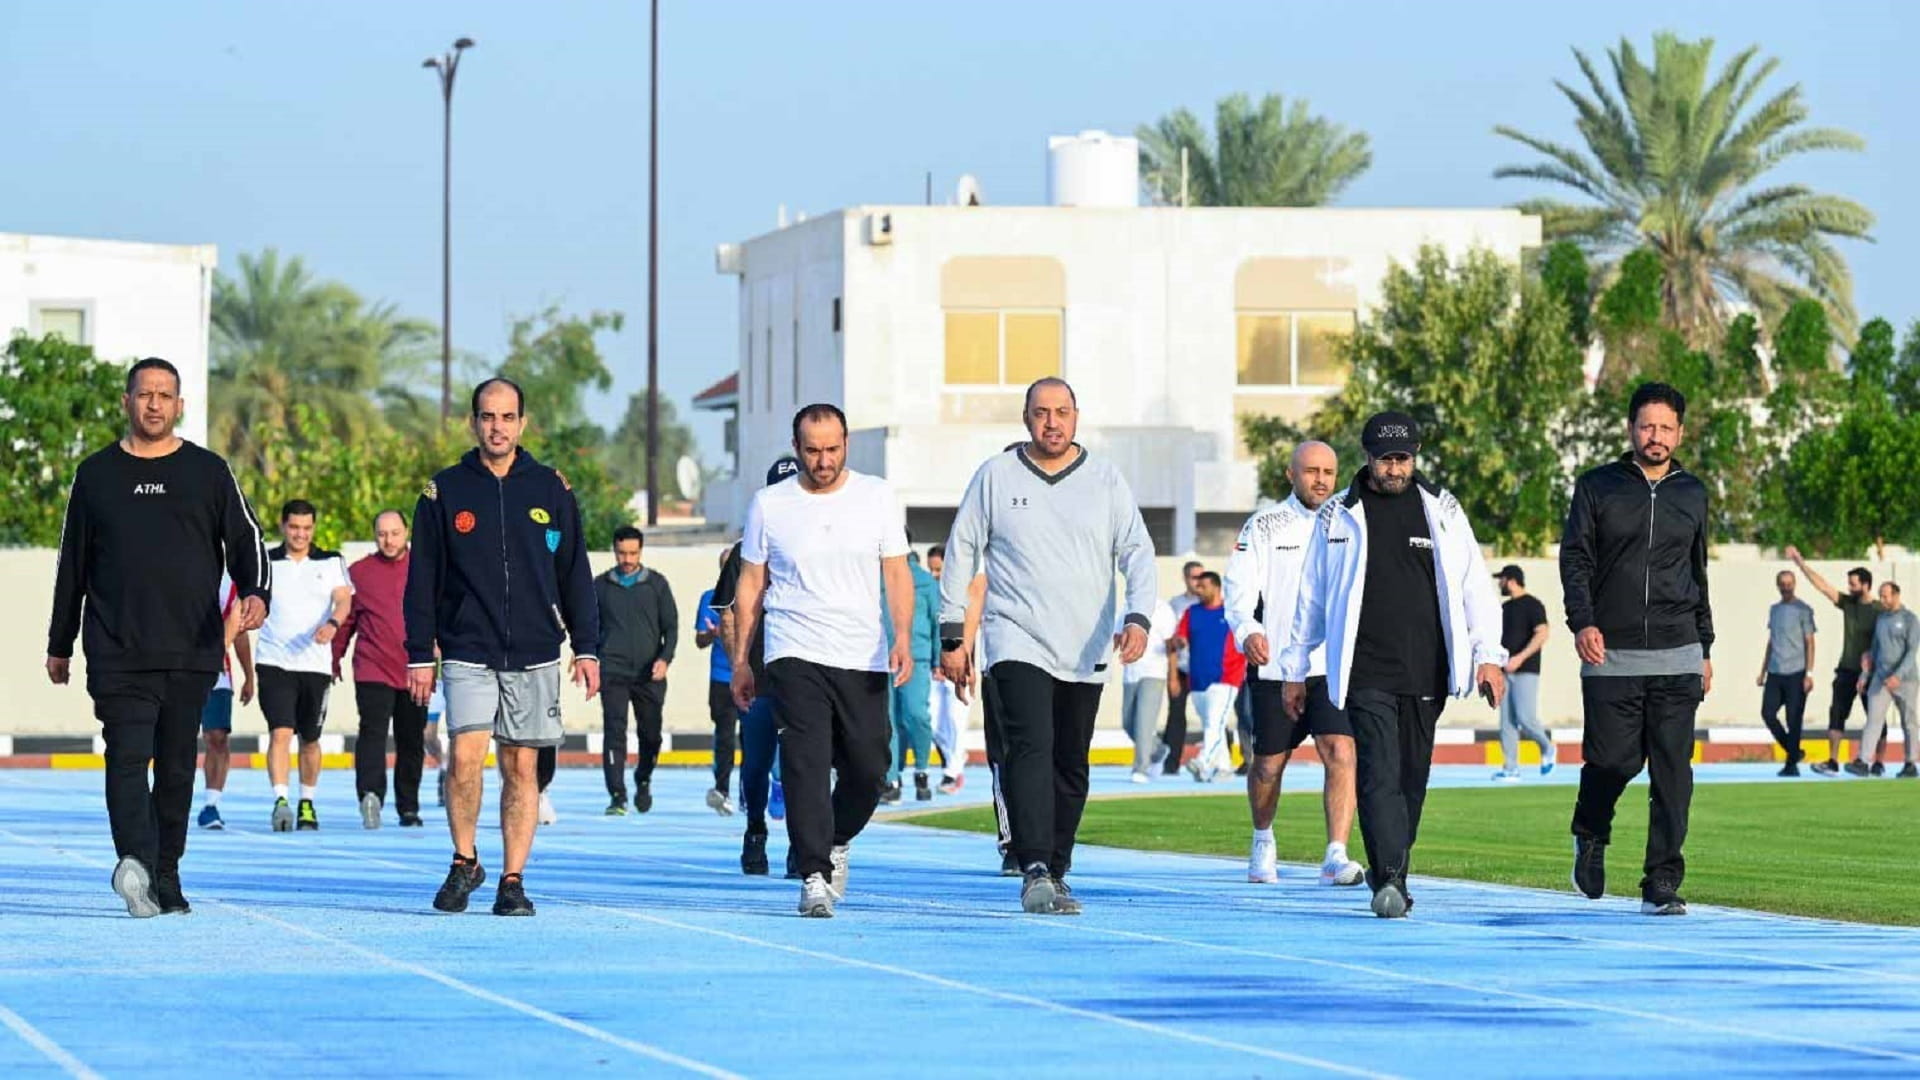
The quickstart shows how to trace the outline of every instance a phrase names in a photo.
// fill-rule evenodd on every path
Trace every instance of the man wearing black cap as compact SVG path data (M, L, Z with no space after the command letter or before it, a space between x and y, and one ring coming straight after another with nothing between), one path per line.
M1584 762L1572 829L1575 840L1574 885L1590 900L1605 895L1605 853L1617 799L1644 765L1650 777L1649 828L1641 890L1643 914L1684 915L1687 907L1679 892L1686 865L1682 853L1690 810L1695 712L1712 683L1711 648L1714 638L1707 575L1708 492L1703 482L1672 458L1684 435L1685 397L1666 383L1645 383L1632 394L1627 414L1630 451L1581 475L1575 485L1561 545L1560 564L1567 618L1582 664Z
M1368 858L1373 913L1382 918L1402 918L1411 907L1406 879L1427 788L1435 728L1447 694L1463 699L1477 688L1496 706L1505 693L1499 607L1470 524L1454 496L1418 476L1413 458L1419 447L1418 424L1404 412L1384 412L1369 418L1362 431L1367 464L1345 493L1322 504L1303 565L1292 640L1281 656L1285 708L1297 720L1305 710L1312 652L1325 644L1328 696L1334 708L1346 708L1356 741L1359 818Z
M1516 782L1520 779L1518 737L1523 734L1538 745L1541 754L1540 775L1550 775L1558 762L1555 744L1538 720L1538 698L1542 650L1550 632L1544 604L1526 590L1524 570L1517 565L1507 564L1496 577L1501 592L1506 598L1502 608L1502 644L1509 654L1505 667L1509 687L1499 709L1503 767L1493 778L1502 782Z

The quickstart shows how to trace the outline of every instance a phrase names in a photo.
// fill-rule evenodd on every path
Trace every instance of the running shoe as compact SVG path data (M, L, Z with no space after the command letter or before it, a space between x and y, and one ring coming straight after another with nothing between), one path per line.
M1325 886L1334 886L1345 887L1359 884L1365 877L1365 868L1342 852L1330 851L1323 862L1320 873L1320 883Z
M1046 866L1037 862L1025 868L1021 896L1022 910L1030 914L1052 914L1055 895L1052 878Z
M1896 774L1897 778L1913 778L1920 777L1920 767L1917 767L1915 763L1909 762Z
M206 804L198 814L197 821L198 826L204 829L215 830L224 830L224 822L217 806Z
M1801 774L1796 761L1790 760L1780 769L1776 775L1780 777L1799 777Z
M191 912L190 904L184 896L177 867L161 867L153 877L153 892L162 914L187 914Z
M924 772L915 772L915 801L930 801L934 798L928 775Z
M1542 758L1539 768L1539 774L1544 777L1550 775L1554 770L1557 764L1557 744L1549 743L1542 751Z
M817 872L806 877L802 884L798 911L802 916L810 918L833 918L835 895L824 876Z
M495 900L492 907L493 914L497 916L533 916L536 910L524 892L522 875L514 873L503 875L497 887Z
M1402 918L1406 916L1410 906L1408 897L1396 882L1388 882L1375 892L1370 905L1373 913L1379 918L1388 919Z
M747 832L744 838L740 861L742 873L751 876L764 876L769 874L769 864L766 852L767 837L765 833Z
M399 814L399 826L403 828L416 828L425 827L421 815L417 812L404 811Z
M1278 883L1277 864L1277 846L1271 836L1263 838L1256 835L1252 842L1247 871L1247 880L1251 883Z
M368 791L360 798L359 807L364 829L375 830L381 828L381 814L382 806L380 798L374 793Z
M1051 913L1059 915L1080 915L1083 911L1083 904L1072 895L1071 889L1062 878L1054 877L1051 881L1054 897Z
M709 790L705 798L706 806L722 817L732 816L735 810L734 804L728 796L726 792L717 787Z
M1021 877L1021 869L1014 854L1010 851L1003 851L1000 872L1000 877Z
M558 820L557 812L546 792L540 792L538 800L538 807L537 814L538 824L542 826L549 826L557 824ZM502 878L502 887L504 888L506 879Z
M136 918L150 918L162 913L154 893L152 878L145 866L136 858L130 856L119 859L111 876L112 887L125 903L129 915Z
M1865 777L1870 775L1870 767L1863 761L1857 759L1847 763L1844 767L1846 772L1850 775L1858 777Z
M831 874L829 882L836 899L842 899L846 894L849 875L849 845L832 845L830 852Z
M1572 881L1577 890L1591 900L1601 899L1605 892L1605 844L1591 837L1575 836L1575 854Z
M1886 770L1885 763L1877 761L1870 767L1870 775L1874 777L1884 777Z
M938 788L939 795L947 796L958 794L965 787L965 774L948 774L942 780Z
M637 813L648 813L652 809L653 799L651 794L649 782L637 782L633 800L633 810Z
M614 795L604 812L604 816L615 817L628 815L628 808L625 799L618 795Z
M1824 776L1837 776L1840 771L1839 765L1830 760L1817 762L1810 767L1813 773Z
M881 804L890 805L899 803L902 798L902 785L896 781L885 785L881 793L879 800Z
M456 854L453 858L448 874L433 901L433 908L450 914L467 910L470 894L487 880L485 871L476 858L466 858Z
M1662 879L1655 879L1644 889L1641 908L1642 914L1658 916L1674 916L1687 914L1686 902L1678 893L1676 884Z
M311 799L303 798L298 802L298 808L296 828L299 831L317 831L319 827L314 803Z
M1522 777L1519 769L1510 767L1497 770L1492 776L1492 780L1501 783L1518 783Z
M293 810L286 797L277 797L271 815L271 829L275 832L281 832L292 831L294 823L294 815Z
M1135 784L1147 784L1151 782L1151 778L1148 772L1138 770L1133 770L1130 776L1130 781Z
M780 780L776 779L770 782L769 800L767 806L767 817L774 821L783 821L786 816L786 801L784 795L784 785Z

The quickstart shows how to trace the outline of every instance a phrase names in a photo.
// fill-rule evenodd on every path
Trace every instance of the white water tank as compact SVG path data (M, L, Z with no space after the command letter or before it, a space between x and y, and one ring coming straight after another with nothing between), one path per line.
M1084 131L1076 135L1050 137L1048 143L1048 203L1055 206L1102 207L1136 207L1139 201L1139 153L1137 140L1132 137L1113 135L1103 131Z

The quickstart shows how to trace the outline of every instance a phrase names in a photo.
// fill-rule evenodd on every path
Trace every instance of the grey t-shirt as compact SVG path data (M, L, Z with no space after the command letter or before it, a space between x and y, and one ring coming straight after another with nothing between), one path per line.
M1872 653L1873 661L1872 681L1876 684L1890 675L1898 676L1904 684L1914 682L1920 674L1916 653L1920 653L1920 620L1910 608L1903 606L1898 611L1883 611L1876 620Z
M1809 605L1797 598L1773 604L1769 610L1768 620L1769 642L1767 662L1767 673L1777 675L1802 674L1808 670L1807 653L1807 639L1815 634L1814 613Z

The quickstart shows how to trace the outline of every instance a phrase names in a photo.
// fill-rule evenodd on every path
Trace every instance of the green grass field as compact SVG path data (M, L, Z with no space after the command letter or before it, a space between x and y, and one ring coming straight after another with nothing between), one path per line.
M1695 788L1684 893L1689 901L1872 923L1920 925L1920 782L1882 781L1779 784L1701 784ZM1489 789L1441 789L1430 792L1412 864L1416 874L1570 891L1572 788L1560 786ZM1111 798L1090 802L1080 833L1080 842L1122 848L1245 857L1250 827L1243 794L1212 796ZM1645 786L1635 786L1621 800L1608 862L1609 892L1636 897L1646 831ZM1317 863L1325 846L1319 794L1284 795L1276 830L1282 860ZM912 815L915 824L980 832L996 829L989 807ZM1366 861L1357 827L1351 844L1355 858Z

